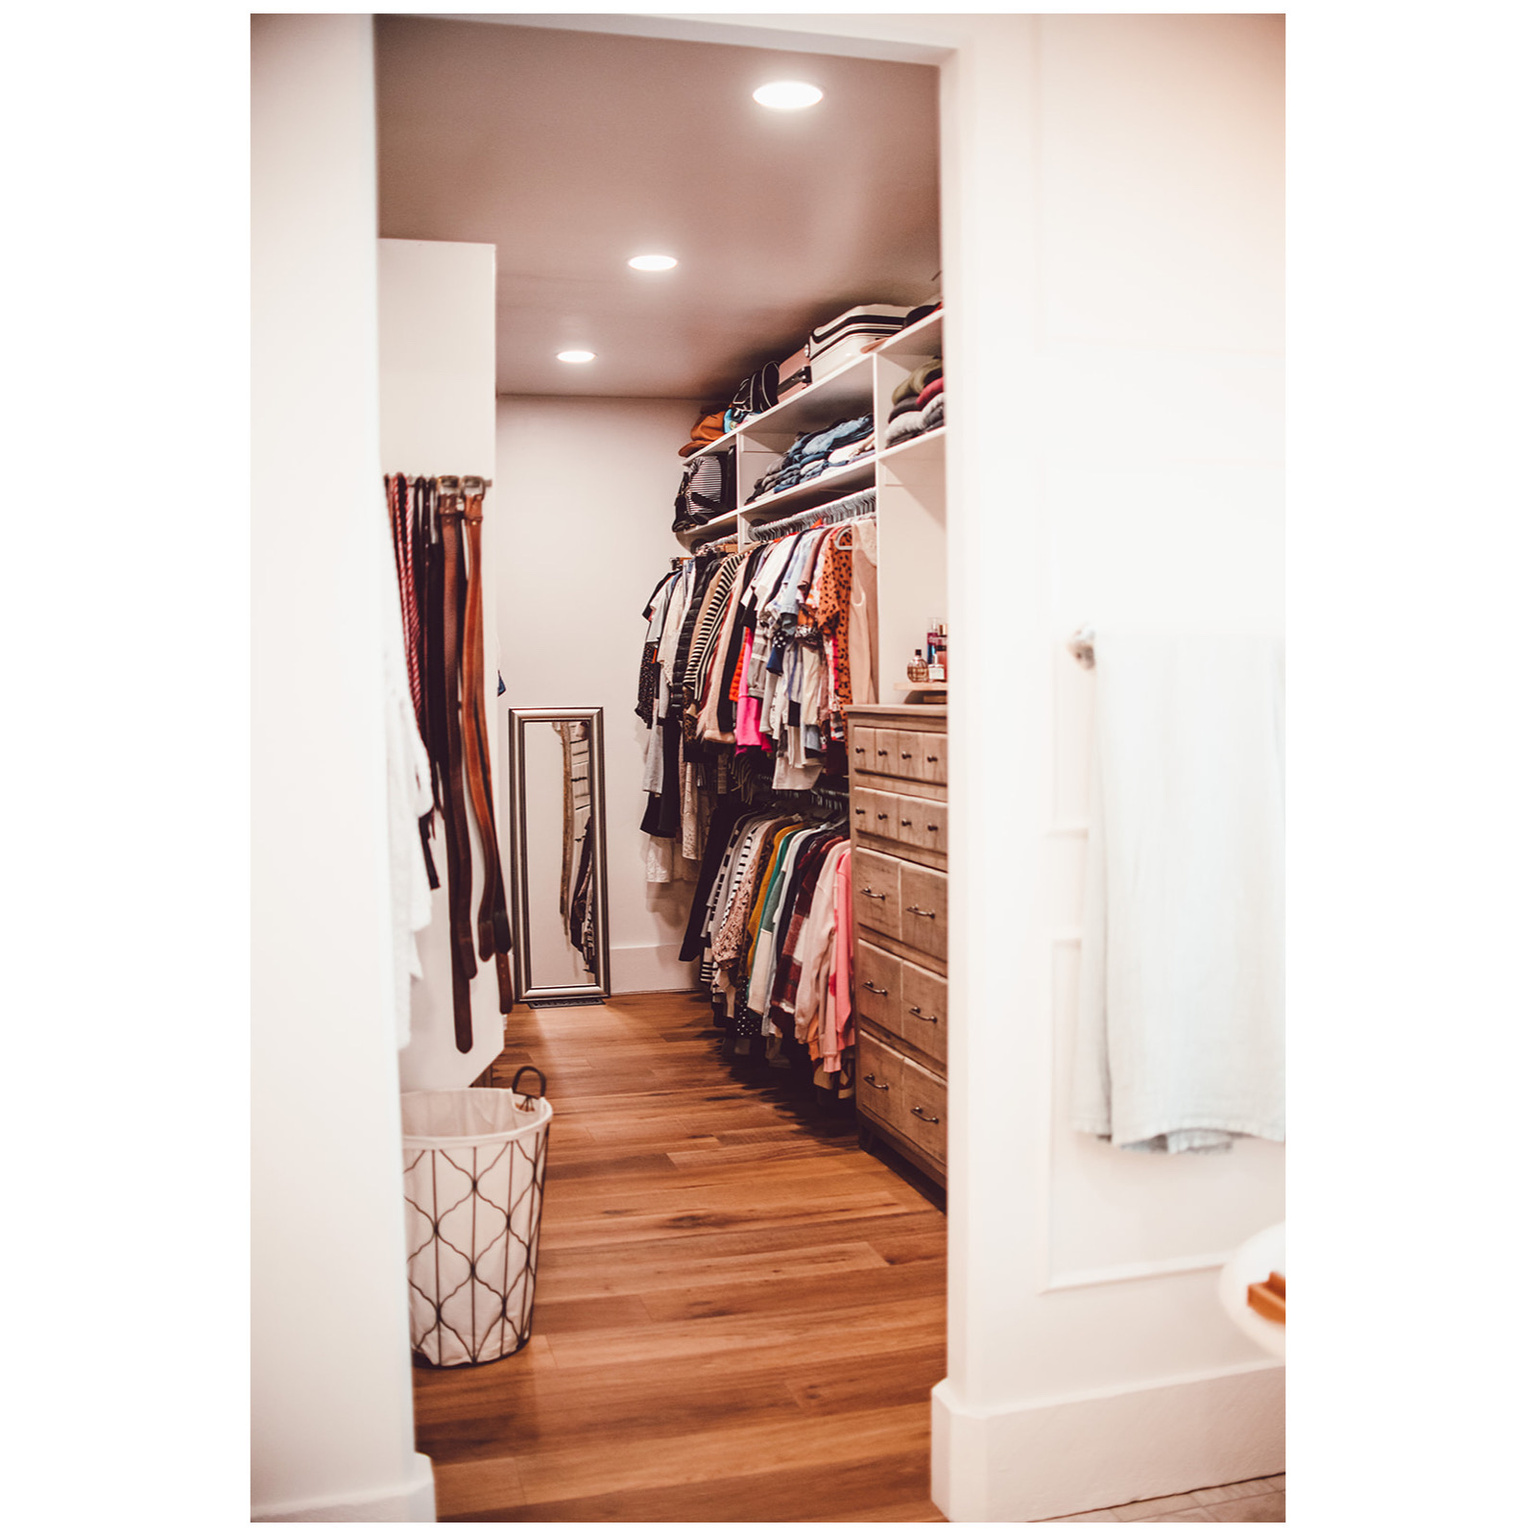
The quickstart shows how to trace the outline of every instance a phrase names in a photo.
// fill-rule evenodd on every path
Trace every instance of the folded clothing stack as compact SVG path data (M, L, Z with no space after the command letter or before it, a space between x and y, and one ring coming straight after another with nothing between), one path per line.
M756 482L749 501L805 482L874 450L873 417L866 415L843 420L829 427L814 429L800 435L779 462Z
M893 408L888 419L885 446L892 447L944 423L944 383L942 358L935 358L921 365L897 386L892 396Z
M690 441L679 450L679 456L687 457L703 447L725 435L724 421L725 411L719 411L702 416L692 429Z

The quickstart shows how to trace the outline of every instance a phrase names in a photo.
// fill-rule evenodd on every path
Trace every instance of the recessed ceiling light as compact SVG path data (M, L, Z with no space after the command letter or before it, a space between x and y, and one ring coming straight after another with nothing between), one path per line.
M754 100L765 106L780 110L795 110L809 107L822 99L823 93L819 88L806 82L794 81L778 81L765 84L752 93Z
M677 265L677 259L670 256L658 254L640 255L630 259L628 265L635 269L645 271L662 271L669 270Z
M561 352L557 354L557 360L567 363L578 364L587 363L595 360L595 354L585 350L574 349Z

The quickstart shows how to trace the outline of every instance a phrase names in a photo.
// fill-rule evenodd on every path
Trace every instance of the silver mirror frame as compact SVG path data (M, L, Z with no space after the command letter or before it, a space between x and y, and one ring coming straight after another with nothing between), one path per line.
M608 913L605 768L603 738L603 709L599 707L509 708L509 826L511 830L512 915L515 998L518 1003L600 1001L611 995ZM536 986L532 979L527 858L526 730L529 725L579 722L589 724L592 812L596 834L594 854L598 966L595 982L589 985Z

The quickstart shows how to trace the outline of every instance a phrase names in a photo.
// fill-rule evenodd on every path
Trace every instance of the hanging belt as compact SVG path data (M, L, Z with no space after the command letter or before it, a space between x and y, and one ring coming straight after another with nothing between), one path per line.
M477 971L470 917L473 871L463 791L463 765L458 717L462 627L461 526L463 518L457 477L442 477L436 482L441 561L441 716L437 723L445 751L443 794L447 832L449 911L455 1035L456 1046L462 1054L473 1050L473 1035L469 983Z
M465 505L463 516L466 558L462 723L470 797L479 832L484 868L482 895L478 913L479 956L483 960L495 958L502 1014L509 1013L514 1005L508 954L512 945L493 810L493 793L484 702L484 635L481 581L481 533L485 482L477 477L464 477Z
M426 648L423 627L425 584L428 556L427 546L419 536L424 481L418 481L413 489L405 474L386 476L402 615L407 672L418 731L431 759L432 750L427 701ZM441 885L431 853L431 839L435 808L417 819L424 864L430 887L436 889Z

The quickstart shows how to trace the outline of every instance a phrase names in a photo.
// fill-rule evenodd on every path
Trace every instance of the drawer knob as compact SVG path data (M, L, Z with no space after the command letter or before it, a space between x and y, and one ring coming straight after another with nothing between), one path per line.
M862 984L864 988L878 995L884 996L888 995L888 989L876 988L871 981L866 980Z
M910 827L912 824L910 819L903 818L899 824L904 827ZM930 826L929 830L933 830Z
M924 1015L917 1006L909 1007L909 1013L920 1020L927 1022L938 1022L938 1015Z
M889 1084L876 1082L874 1075L871 1073L864 1075L863 1081L869 1084L878 1091L889 1091Z
M865 747L855 747L855 755L863 755L865 751Z
M887 894L875 892L872 888L867 886L862 888L860 893L875 899L883 901L887 899Z
M877 813L877 820L883 820L888 819L888 813Z
M936 918L936 911L925 911L914 905L906 908L905 910L921 917L930 918Z
M912 1114L927 1123L934 1124L940 1123L940 1117L925 1114L921 1106L914 1106L911 1110Z
M889 755L887 749L877 749L877 755L881 757L885 757Z
M935 832L939 830L937 824L927 824L927 830L930 832Z
M934 763L938 761L937 756L927 756L925 760L929 763Z
M900 755L903 761L909 760L912 756L912 753L908 752L902 752Z
M856 808L855 815L860 816L864 816L867 811L863 808Z

